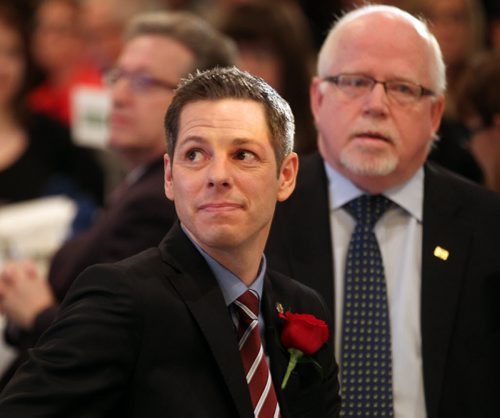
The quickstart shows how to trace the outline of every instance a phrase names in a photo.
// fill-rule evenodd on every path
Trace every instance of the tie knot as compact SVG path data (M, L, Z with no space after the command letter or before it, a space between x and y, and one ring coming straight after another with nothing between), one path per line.
M248 290L240 296L235 302L236 306L242 311L244 312L246 316L252 319L258 317L259 313L259 297L253 290Z
M372 195L364 194L352 200L345 205L346 210L351 214L358 223L368 224L372 228L390 206L392 202L383 195Z

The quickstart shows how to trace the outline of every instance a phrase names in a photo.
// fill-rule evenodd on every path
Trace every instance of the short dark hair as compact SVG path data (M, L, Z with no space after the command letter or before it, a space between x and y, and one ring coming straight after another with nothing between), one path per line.
M26 122L27 114L30 113L26 107L25 102L25 97L27 93L33 86L33 81L34 69L32 60L29 51L29 46L31 42L31 33L30 26L32 23L32 19L26 19L26 10L20 5L16 2L8 1L0 1L0 23L4 25L18 37L20 41L20 52L24 67L24 78L18 90L12 99L11 105L14 112L14 117L22 123Z
M192 102L203 100L219 100L228 98L254 101L262 104L265 110L265 114L277 163L279 169L285 157L293 151L294 125L294 118L289 104L270 86L262 79L234 67L216 68L202 72L198 71L182 81L179 86L166 114L165 123L167 142L167 151L170 157L173 158L178 135L180 115L185 106Z
M200 17L188 12L157 11L139 14L130 22L125 33L125 40L130 40L136 37L146 35L156 35L170 38L183 45L193 53L194 57L193 67L188 72L198 70L202 71L217 66L228 66L236 64L237 50L233 41L218 31Z

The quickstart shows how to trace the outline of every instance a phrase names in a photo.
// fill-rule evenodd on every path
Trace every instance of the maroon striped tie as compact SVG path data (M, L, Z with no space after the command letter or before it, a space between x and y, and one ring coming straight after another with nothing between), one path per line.
M259 307L259 298L253 291L248 290L235 301L234 303L239 320L238 335L238 341L240 353L246 376L254 411L255 418L276 418L280 417L280 411L270 372L262 345L258 321Z

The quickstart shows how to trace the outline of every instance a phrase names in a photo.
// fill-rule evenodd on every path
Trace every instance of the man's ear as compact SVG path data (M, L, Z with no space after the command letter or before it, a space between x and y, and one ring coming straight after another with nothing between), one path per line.
M277 197L277 201L283 201L287 199L291 194L295 188L297 175L299 166L299 162L298 155L294 152L292 152L284 159L280 169L279 180L279 185Z
M173 201L174 199L173 183L172 168L172 163L170 158L168 154L164 154L164 186L165 194L167 198Z
M435 99L434 99L431 105L431 113L432 133L434 134L438 131L444 111L445 104L445 100L444 96L439 96Z
M313 78L310 87L310 105L314 120L315 124L317 122L317 118L318 110L320 107L324 97L324 94L321 87L322 80L317 76Z

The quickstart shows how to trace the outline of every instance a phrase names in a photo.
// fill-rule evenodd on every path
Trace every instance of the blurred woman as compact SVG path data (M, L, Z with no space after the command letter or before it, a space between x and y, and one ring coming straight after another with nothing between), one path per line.
M35 22L32 43L32 53L35 63L43 71L44 81L28 94L28 104L33 109L46 114L69 126L71 119L71 103L73 90L83 85L92 86L102 86L102 77L96 66L90 63L85 50L85 43L79 26L80 14L79 5L76 0L43 0L38 3L34 18Z
M73 198L83 207L90 208L101 202L103 197L103 176L101 167L88 150L76 147L71 142L68 130L56 121L37 113L27 111L24 105L24 98L29 77L28 36L25 20L12 1L0 0L0 204L18 202L53 194L64 194Z

